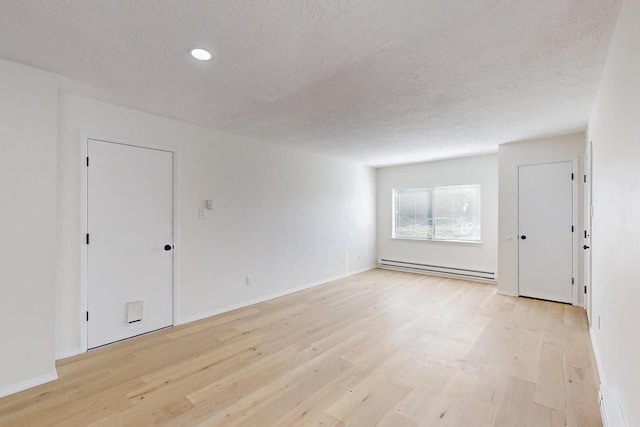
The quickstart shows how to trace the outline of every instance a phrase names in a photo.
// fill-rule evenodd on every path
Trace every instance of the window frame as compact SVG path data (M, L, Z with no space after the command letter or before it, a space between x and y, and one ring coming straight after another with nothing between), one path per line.
M483 243L482 238L482 185L478 183L470 183L468 184L459 184L433 185L410 187L401 187L392 189L392 202L391 206L392 212L392 227L391 238L394 240L405 240L421 242L429 242L453 244L475 245ZM436 199L435 195L437 189L452 187L462 187L464 186L474 186L478 188L479 207L478 214L478 223L480 227L480 235L478 240L453 239L448 239L436 238L434 232L434 237L419 237L397 236L396 230L397 224L397 203L398 193L403 191L420 190L430 190L432 193L432 218L435 214L436 210Z

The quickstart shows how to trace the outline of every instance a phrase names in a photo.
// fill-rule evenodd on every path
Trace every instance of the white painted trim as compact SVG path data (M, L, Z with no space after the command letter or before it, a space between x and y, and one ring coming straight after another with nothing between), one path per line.
M56 361L81 354L83 351L81 347L75 347L77 348L68 349L56 352L55 357Z
M591 341L591 346L593 350L596 367L598 374L600 384L606 384L606 378L604 372L602 368L602 362L600 354L599 349L595 335L595 331L593 327L589 327L589 333Z
M85 314L88 308L87 279L88 248L84 241L87 230L87 216L88 212L87 191L88 169L85 162L88 151L88 140L94 140L170 152L173 154L173 241L174 248L173 253L173 302L172 325L178 325L178 300L179 290L178 259L180 250L179 241L179 211L178 207L179 195L179 180L178 176L179 164L179 150L174 147L128 140L121 138L115 138L86 133L81 133L81 197L80 210L81 226L80 289L81 316L80 323L80 353L88 351L88 329Z
M0 398L37 386L51 381L57 380L58 376L55 369L48 373L19 383L4 387L0 389Z
M323 279L319 281L315 281L304 285L273 293L249 300L219 308L206 312L180 319L178 324L185 324L231 311L274 299L304 290L319 286L327 285L331 282L342 279L350 276L342 275L332 277ZM351 274L352 275L362 273L376 268L375 266L371 266Z
M583 286L582 282L579 282L579 239L580 231L578 226L579 222L579 172L578 159L574 158L572 161L573 186L572 191L572 210L573 240L572 275L574 279L574 285L572 291L572 305L577 306L585 306L580 304L579 297L579 291Z
M88 348L88 328L85 315L88 309L87 282L88 249L85 241L83 241L88 228L87 220L88 212L87 213L88 205L88 185L88 169L85 164L88 152L88 143L89 135L81 134L81 153L80 166L81 170L80 177L81 181L80 202L80 220L81 227L79 231L79 235L81 251L80 256L80 329L80 348L81 352L86 352Z
M592 224L591 216L592 210L592 194L593 156L592 141L587 138L583 162L583 210L582 214L583 224L583 230L589 234L588 241L586 236L582 237L582 229L580 237L584 245L591 244ZM592 263L591 250L582 250L583 271L583 279L582 286L588 290L583 295L583 304L587 314L588 323L590 326L593 322L592 303ZM578 251L580 251L580 242L578 245ZM587 166L588 165L589 173L587 176ZM589 265L585 262L589 258ZM587 193L589 202L587 205ZM587 270L589 279L587 282Z
M482 245L484 241L480 240L476 241L452 240L439 239L419 238L397 237L392 236L391 239L394 240L409 241L428 242L448 244L472 245Z
M518 293L510 292L498 289L497 289L496 293L499 295L504 296L515 297L519 297L519 295Z
M603 427L626 427L627 425L619 399L615 390L602 386L600 387L599 394L599 403Z
M179 317L179 283L180 285L178 271L180 251L181 247L179 238L180 234L179 229L180 220L179 215L180 210L178 209L179 203L179 192L178 190L180 186L179 179L180 174L179 173L179 150L174 148L172 151L173 153L173 246L174 244L173 254L173 325L177 325Z
M373 265L355 271L350 273L349 277L355 275L359 274L379 268L376 266L378 265Z
M607 382L603 367L601 356L595 335L595 331L593 327L589 327L589 333L600 384L599 389L599 403L603 425L605 427L624 427L627 425L624 416L624 412L620 402L615 391L607 386Z

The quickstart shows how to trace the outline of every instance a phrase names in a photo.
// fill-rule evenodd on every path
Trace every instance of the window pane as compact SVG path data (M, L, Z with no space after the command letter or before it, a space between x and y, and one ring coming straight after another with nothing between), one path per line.
M422 189L397 190L396 195L396 218L395 237L422 238L433 238L432 203L432 190L427 187Z
M395 222L394 237L404 238L473 241L480 241L481 237L480 204L480 185L458 185L454 186L431 187L396 190L395 195Z
M434 231L436 239L455 240L480 240L480 185L462 185L458 186L435 187L435 224Z

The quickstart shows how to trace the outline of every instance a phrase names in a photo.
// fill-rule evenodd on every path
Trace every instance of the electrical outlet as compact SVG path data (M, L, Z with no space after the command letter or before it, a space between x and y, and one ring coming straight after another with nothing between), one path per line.
M199 218L203 219L206 218L206 209L204 208L200 208L199 211Z
M252 284L251 278L250 276L246 276L245 279L245 285L247 286L251 286Z

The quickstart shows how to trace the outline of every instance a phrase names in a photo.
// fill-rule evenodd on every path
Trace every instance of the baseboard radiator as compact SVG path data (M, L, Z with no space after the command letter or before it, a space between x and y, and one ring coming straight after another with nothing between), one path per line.
M626 427L626 423L623 412L616 394L613 390L602 386L599 392L599 402L603 426L604 427Z
M480 282L496 283L495 273L491 272L475 270L418 263L385 259L379 259L378 268L419 273L457 278L465 280L482 281Z

